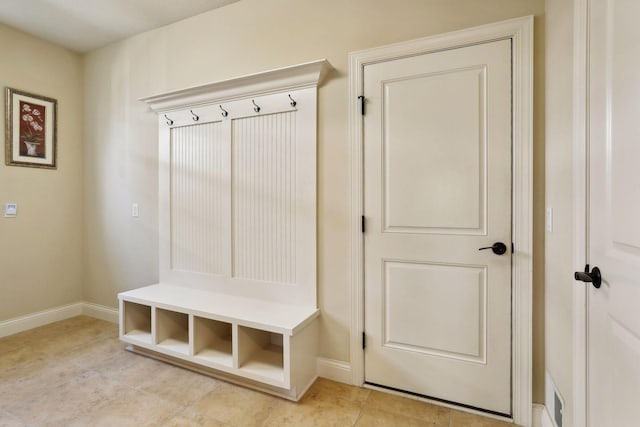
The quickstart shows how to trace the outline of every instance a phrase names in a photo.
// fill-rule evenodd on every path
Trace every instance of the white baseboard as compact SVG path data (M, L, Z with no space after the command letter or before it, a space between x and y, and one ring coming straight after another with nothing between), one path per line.
M119 313L118 309L100 305L91 303L84 302L82 309L82 314L88 316L98 319L114 323L119 323Z
M352 377L351 366L349 363L326 358L318 357L317 360L317 372L319 377L327 378L331 380L348 384L352 384Z
M73 317L82 315L83 302L78 302L46 310L0 322L0 338L28 330Z
M99 319L117 323L118 321L118 311L119 310L91 303L81 302L70 304L3 321L0 322L0 338L4 337L59 321L64 320L81 315L85 315Z
M555 427L555 423L553 422L551 417L545 405L537 404L533 404L533 408L532 415L533 413L533 418L532 427Z

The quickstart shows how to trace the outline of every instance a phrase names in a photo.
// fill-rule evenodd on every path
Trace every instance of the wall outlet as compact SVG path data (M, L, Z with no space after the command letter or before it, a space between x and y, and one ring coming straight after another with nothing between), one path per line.
M18 216L17 215L17 204L15 203L7 203L6 205L5 203L5 208L4 217L10 218Z

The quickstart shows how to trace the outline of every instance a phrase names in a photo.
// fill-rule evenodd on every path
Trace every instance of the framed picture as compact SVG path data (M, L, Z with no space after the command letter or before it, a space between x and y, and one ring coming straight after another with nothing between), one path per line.
M56 140L57 101L54 99L25 92L10 88L6 88L6 121L5 125L6 135L5 160L6 165L56 169L56 155L57 151Z

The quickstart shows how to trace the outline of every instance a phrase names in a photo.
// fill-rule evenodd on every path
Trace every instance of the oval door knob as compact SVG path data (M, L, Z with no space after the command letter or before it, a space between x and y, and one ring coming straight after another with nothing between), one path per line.
M584 272L574 272L574 280L581 281L587 283L592 283L595 288L601 288L602 278L601 273L598 267L594 267L589 273L589 265L587 264Z
M500 242L496 242L491 246L487 247L479 248L479 252L481 250L485 250L490 249L492 250L494 254L501 255L505 254L507 250L507 246L504 243Z

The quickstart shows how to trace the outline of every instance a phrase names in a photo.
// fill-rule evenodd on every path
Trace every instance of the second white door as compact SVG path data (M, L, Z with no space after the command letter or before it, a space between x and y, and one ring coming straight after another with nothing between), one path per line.
M640 48L637 41L640 36L637 18L640 14L640 4L635 0L590 0L589 5L589 118L589 191L588 258L590 274L597 268L601 270L602 282L599 287L587 283L574 286L588 286L588 355L588 426L634 427L639 425L638 406L640 399L640 189L640 169L637 162L640 157L638 114L640 107L640 82L637 71L640 67Z
M364 119L365 219L365 382L508 415L512 414L511 397L511 177L512 115L511 41L502 40L366 65L364 71L364 95L367 103Z

